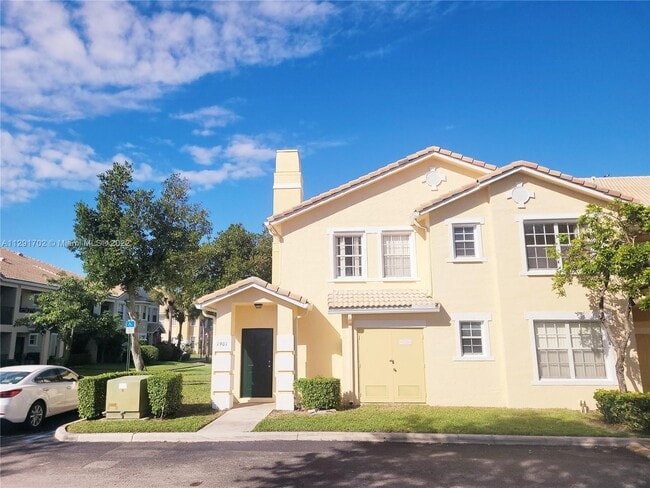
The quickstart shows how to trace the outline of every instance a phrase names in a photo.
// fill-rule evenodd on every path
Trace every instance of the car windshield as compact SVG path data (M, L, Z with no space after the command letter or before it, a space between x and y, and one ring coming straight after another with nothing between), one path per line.
M5 371L0 373L0 385L14 384L18 383L30 374L30 372L18 371Z

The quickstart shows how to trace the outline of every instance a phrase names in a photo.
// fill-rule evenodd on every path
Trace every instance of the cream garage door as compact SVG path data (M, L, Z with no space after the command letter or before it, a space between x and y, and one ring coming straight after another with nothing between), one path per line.
M425 390L423 340L423 329L368 329L358 329L358 352L360 392L360 402L374 402L421 403L425 402Z

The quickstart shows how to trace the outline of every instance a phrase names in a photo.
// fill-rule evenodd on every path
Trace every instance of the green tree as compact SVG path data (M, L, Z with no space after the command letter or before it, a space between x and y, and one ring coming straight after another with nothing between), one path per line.
M222 288L242 279L252 276L256 276L270 282L271 278L272 239L268 232L256 233L247 231L242 224L230 224L226 230L219 232L214 240L202 245L198 258L197 283L199 287L198 292L194 299L203 294Z
M15 326L33 325L38 332L44 333L49 330L57 332L60 339L65 345L63 360L64 364L68 363L75 334L84 332L101 334L115 332L120 323L116 317L108 311L98 316L93 313L94 306L105 299L109 293L87 280L62 274L55 279L49 280L49 284L56 288L40 293L37 299L38 310L16 321Z
M140 318L136 312L135 300L138 289L151 290L172 282L184 271L184 258L198 250L200 242L211 230L206 211L199 204L189 204L189 186L187 181L174 174L164 181L158 198L153 190L133 188L133 167L128 163L114 163L113 167L99 176L100 185L96 199L96 209L82 202L76 204L75 241L69 248L83 261L84 270L90 278L108 288L119 286L127 293L127 309L129 317L136 322L135 336L140 326ZM136 370L143 370L144 366L139 341L133 340L131 352Z
M636 306L644 310L650 309L650 206L617 200L606 208L592 204L588 205L586 211L578 220L578 233L561 257L562 265L553 278L553 288L561 297L566 295L565 287L575 281L588 290L588 296L593 307L598 310L600 321L616 353L615 371L620 392L626 392L625 375L625 359L634 327L632 309Z

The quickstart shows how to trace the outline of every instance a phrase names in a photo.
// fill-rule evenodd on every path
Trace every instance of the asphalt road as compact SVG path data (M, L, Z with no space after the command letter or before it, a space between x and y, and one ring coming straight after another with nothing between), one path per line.
M588 448L410 444L330 442L300 442L146 443L60 443L48 436L39 437L3 436L0 463L1 488L116 487L160 488L171 487L380 487L582 487L650 487L650 461L623 448Z

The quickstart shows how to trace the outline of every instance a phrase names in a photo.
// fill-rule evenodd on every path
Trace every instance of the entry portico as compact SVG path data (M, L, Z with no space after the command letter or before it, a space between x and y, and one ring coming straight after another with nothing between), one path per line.
M214 319L214 332L211 391L212 407L220 409L228 409L238 403L275 401L277 410L294 410L293 384L296 374L296 320L308 312L312 306L304 297L280 288L256 277L251 277L197 299L196 305L204 315Z

